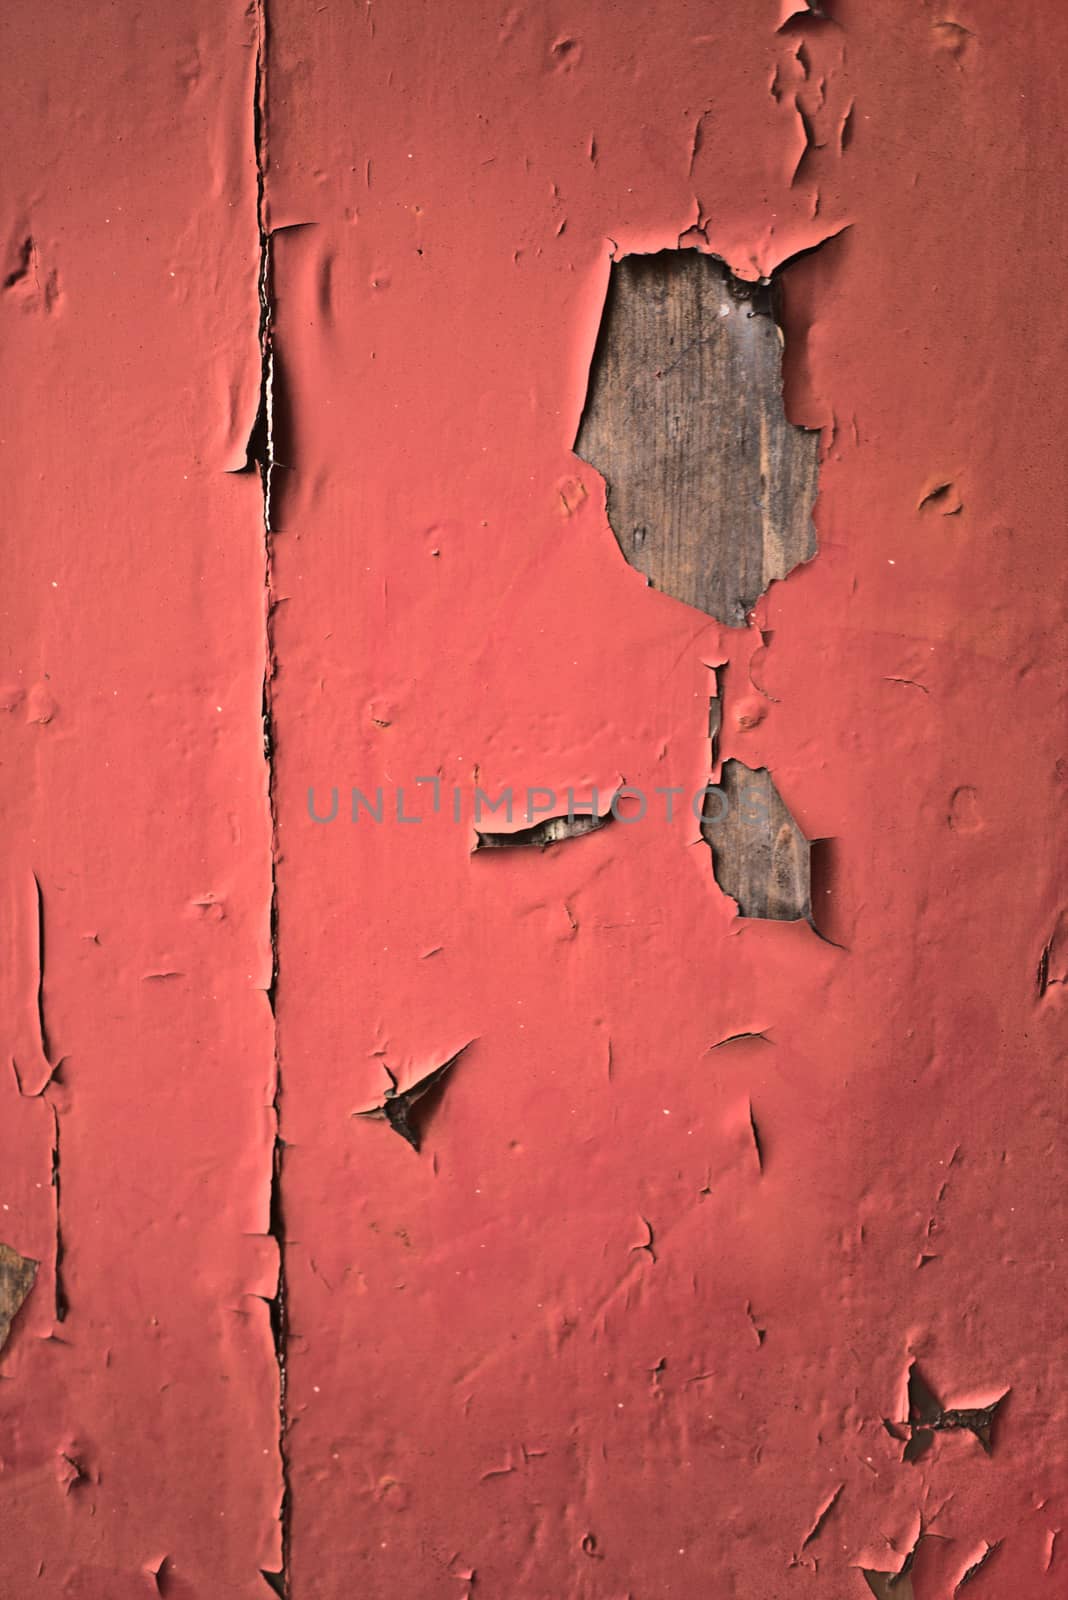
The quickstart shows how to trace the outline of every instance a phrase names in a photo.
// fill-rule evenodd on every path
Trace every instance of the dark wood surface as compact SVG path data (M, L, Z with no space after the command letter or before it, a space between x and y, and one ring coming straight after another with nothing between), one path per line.
M731 625L740 625L768 583L815 554L816 544L811 514L816 492L818 434L792 425L784 415L781 390L781 334L773 316L770 287L741 283L716 259L691 249L628 257L614 264L575 451L603 474L608 485L608 518L625 557L661 590Z

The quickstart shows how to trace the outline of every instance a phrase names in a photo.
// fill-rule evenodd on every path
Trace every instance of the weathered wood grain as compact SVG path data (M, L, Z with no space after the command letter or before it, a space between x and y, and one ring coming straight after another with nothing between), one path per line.
M718 786L706 792L701 823L702 836L712 849L714 875L720 888L737 902L741 916L782 920L811 919L810 846L779 795L767 768L750 769L738 760L726 760Z
M607 479L609 521L625 557L659 589L731 625L740 625L767 585L816 553L812 512L816 493L818 434L792 425L783 412L781 377L782 337L773 315L771 287L740 282L716 258L687 249L626 257L614 264L575 451Z

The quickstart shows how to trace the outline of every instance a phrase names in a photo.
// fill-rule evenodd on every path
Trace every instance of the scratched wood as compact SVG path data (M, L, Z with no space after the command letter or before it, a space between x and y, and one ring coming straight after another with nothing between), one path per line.
M614 264L575 452L603 473L608 487L608 518L625 557L659 589L731 625L740 625L767 585L816 553L811 513L816 494L818 434L792 425L784 416L781 387L782 336L773 315L770 287L739 282L718 260L691 249L625 258Z
M767 768L751 769L736 760L726 760L718 786L706 793L701 824L702 835L712 849L714 877L722 890L737 902L741 916L782 920L811 919L810 846L782 800Z

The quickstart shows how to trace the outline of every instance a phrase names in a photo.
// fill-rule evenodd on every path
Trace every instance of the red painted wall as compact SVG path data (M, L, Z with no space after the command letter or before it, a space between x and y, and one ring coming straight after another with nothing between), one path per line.
M264 1600L272 1580L298 1600L682 1600L870 1593L862 1571L907 1572L917 1600L941 1600L990 1549L969 1595L1051 1598L1065 1589L1064 1112L1064 256L1065 13L1056 5L829 2L822 18L778 0L300 5L35 6L16 0L4 18L3 346L5 951L0 1076L0 1240L41 1264L0 1361L0 1596ZM603 480L571 453L612 258L684 242L755 278L785 261L785 401L792 421L823 429L817 558L771 588L746 629L731 630L651 590L623 560L606 521ZM705 784L710 667L727 663L723 756L767 766L808 837L835 840L822 942L809 927L738 919L686 806L549 849L472 854L474 790ZM910 1369L952 1410L1000 1402L989 1453L969 1428L940 1429L907 1461ZM471 1042L427 1109L418 1153L369 1111ZM270 525L256 463L242 472L268 358ZM384 793L384 821L348 820L351 786Z

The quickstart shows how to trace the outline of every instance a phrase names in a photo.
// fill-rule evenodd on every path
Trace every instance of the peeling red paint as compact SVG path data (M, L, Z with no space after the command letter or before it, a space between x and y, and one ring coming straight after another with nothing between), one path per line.
M1066 1512L1063 1306L1064 796L1062 182L1068 20L1058 7L742 3L364 4L40 12L17 0L3 23L7 72L2 288L8 621L0 680L6 832L0 1243L38 1268L0 1356L0 1595L194 1597L660 1597L896 1593L919 1600L1058 1593ZM821 434L816 557L769 586L743 627L729 628L644 585L608 528L603 479L573 453L612 260L681 247L710 251L749 282L782 269L786 415ZM708 784L710 668L723 700L715 759L767 771L804 838L826 842L809 924L742 919L717 885L690 799ZM474 796L508 787L613 805L613 823L533 850L472 848L538 819L477 820ZM397 1138L397 1103L425 1084L415 1137ZM681 793L671 821L636 797ZM988 1440L959 1418L996 1409Z

